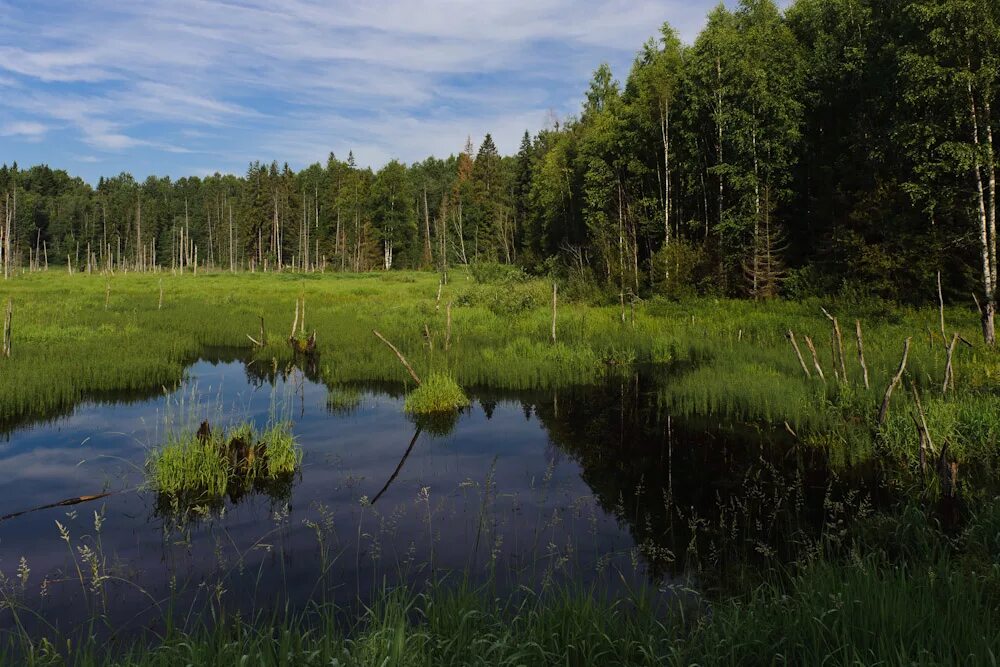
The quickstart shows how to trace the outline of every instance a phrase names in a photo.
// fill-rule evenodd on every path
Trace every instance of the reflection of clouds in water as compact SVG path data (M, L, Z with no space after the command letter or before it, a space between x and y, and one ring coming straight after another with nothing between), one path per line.
M363 508L359 499L374 496L392 475L414 434L413 423L403 414L403 399L364 389L359 407L347 415L331 415L326 408L326 387L305 380L300 395L287 390L299 379L259 388L251 387L243 364L198 364L189 369L184 385L170 395L169 403L189 399L195 386L198 401L260 421L267 420L274 399L292 401L293 432L304 451L302 472L292 488L287 517L276 524L284 505L262 495L250 495L235 505L227 502L224 515L184 526L180 532L163 532L169 521L155 517L152 494L129 489L93 505L79 506L72 522L61 509L40 511L0 525L0 569L11 570L23 554L38 577L71 564L54 528L54 520L66 521L75 539L93 531L88 528L93 511L107 508L102 538L106 550L155 594L165 594L171 573L194 586L242 563L246 577L255 577L259 568L280 567L284 576L249 582L233 571L228 587L234 596L278 594L307 595L316 583L318 551L316 533L304 521L320 521L319 504L332 512L338 549L353 554L337 561L335 577L351 590L367 588L381 574L398 575L393 565L434 552L436 568L479 567L493 547L494 533L503 534L501 558L522 566L533 548L553 542L562 548L571 535L585 536L603 551L628 549L631 540L615 519L600 512L593 537L588 517L599 511L576 461L555 460L547 430L516 400L490 400L490 419L479 405L459 415L452 433L438 437L423 433L376 507ZM163 396L134 405L84 405L59 422L15 433L0 462L8 474L0 480L0 510L14 511L97 491L109 481L115 490L138 486L147 448L162 436L168 398ZM434 539L433 548L420 491L429 487ZM488 526L482 523L483 494L488 494ZM71 610L72 596L61 602ZM356 544L360 523L364 537Z

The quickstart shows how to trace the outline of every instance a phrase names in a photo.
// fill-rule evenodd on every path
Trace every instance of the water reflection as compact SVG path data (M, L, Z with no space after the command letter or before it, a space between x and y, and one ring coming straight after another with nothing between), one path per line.
M90 506L47 508L0 523L0 570L11 574L24 556L33 574L21 594L26 603L42 604L50 621L74 624L89 607L79 584L52 585L74 571L73 548L100 546L106 564L121 581L142 580L141 595L130 585L109 583L108 623L154 623L158 610L148 602L178 596L190 605L205 601L205 582L215 582L230 606L246 609L283 600L297 606L318 592L331 601L363 598L384 581L416 583L462 571L475 579L492 578L498 587L543 586L557 580L627 582L720 571L731 560L770 556L815 531L823 519L823 502L831 491L831 477L821 456L797 448L790 438L712 419L677 421L663 410L657 391L664 380L656 371L610 377L603 385L550 392L504 392L467 387L474 407L442 418L416 419L404 415L401 385L337 386L336 397L317 381L316 369L229 360L193 364L180 388L137 403L87 403L55 421L14 431L0 451L0 512L7 513L85 494L113 493ZM179 404L190 423L223 415L264 425L279 407L292 415L295 436L305 451L301 473L272 487L247 489L195 513L182 512L143 490L143 463L149 448L161 442L173 408ZM55 521L67 527L71 549L61 540ZM0 612L0 625L13 622L8 612Z

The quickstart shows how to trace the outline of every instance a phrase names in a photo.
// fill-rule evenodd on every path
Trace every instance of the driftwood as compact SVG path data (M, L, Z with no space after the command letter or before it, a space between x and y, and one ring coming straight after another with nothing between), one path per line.
M880 425L884 424L885 419L888 413L889 405L893 391L900 381L905 371L912 338L908 337L905 341L903 354L901 362L897 372L888 386L885 392L883 399L877 418L877 423Z
M99 494L79 496L62 500L57 502L36 507L29 509L0 516L0 521L4 521L26 514L47 509L71 506L87 502L98 500L113 495L109 492Z
M787 333L787 336L791 343L796 354L798 360L807 378L811 378L811 374L805 362L800 349L797 343L794 332L790 329Z
M398 349L380 333L376 330L372 329L372 333L391 349L407 370L418 386L422 384L421 381L410 364Z
M863 377L865 388L866 390L870 388L869 378L869 374L864 355L864 348L861 324L860 320L856 320L856 336L858 356L860 365L863 372Z

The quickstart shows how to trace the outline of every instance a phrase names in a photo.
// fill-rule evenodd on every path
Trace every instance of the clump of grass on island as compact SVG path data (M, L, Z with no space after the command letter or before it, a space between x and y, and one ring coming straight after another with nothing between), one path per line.
M425 415L452 412L469 406L470 402L463 390L451 376L440 373L431 373L424 382L407 396L404 408L407 413L415 415Z
M289 423L276 423L259 434L252 424L245 423L228 430L212 429L206 421L197 432L184 434L171 440L148 456L146 468L150 486L163 497L196 501L220 499L227 495L234 497L250 489L289 478L297 470L302 458L301 449L292 436Z
M361 402L361 392L354 388L339 386L333 386L328 389L327 399L326 403L328 411L334 414L349 414L358 408Z

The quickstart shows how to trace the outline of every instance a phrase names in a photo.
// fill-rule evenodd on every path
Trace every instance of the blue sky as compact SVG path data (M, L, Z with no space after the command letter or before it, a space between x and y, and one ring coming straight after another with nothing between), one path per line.
M152 173L175 176L244 171L250 159L287 161L295 169L324 159L330 150L343 158L351 148L360 163L378 166L393 157L408 161L458 152L469 135L475 144L490 131L502 152L514 152L525 129L533 131L578 110L590 74L599 63L607 61L622 80L639 46L668 19L688 42L694 38L716 0L480 0L373 0L366 2L307 0L241 0L210 2L197 0L95 1L84 2L0 0L0 162L47 163L90 180L128 170L139 179Z

